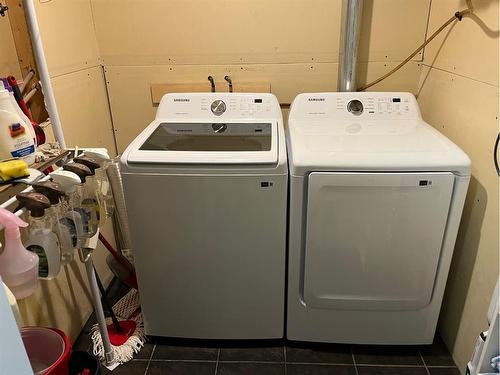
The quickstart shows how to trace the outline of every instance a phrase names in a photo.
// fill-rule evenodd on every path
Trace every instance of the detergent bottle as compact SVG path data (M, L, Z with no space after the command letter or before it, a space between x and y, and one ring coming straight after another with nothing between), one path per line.
M34 140L36 145L36 136L34 128L31 121L22 110L19 106L14 96L13 90L7 81L7 79L0 79L0 90L4 89L8 91L12 107L16 110L16 112L22 120L25 127L29 132Z
M93 173L87 166L77 163L71 162L64 165L62 169L75 173L80 179L81 183L76 186L76 196L78 197L79 203L75 201L75 209L81 214L84 231L84 235L88 238L92 238L97 232L99 221L99 206L97 196L95 190L91 184L86 184L87 177L93 175Z
M62 198L65 194L60 184L54 181L44 181L31 185L35 191L44 195L49 199L51 206L46 210L46 214L51 218L53 226L53 231L58 237L60 245L61 255L61 265L66 265L74 259L74 252L77 242L76 226L73 220L69 220L65 217L62 202Z
M76 243L74 239L72 240L76 248L81 248L88 237L84 231L82 215L78 209L81 200L79 195L76 190L76 187L82 183L79 176L72 172L59 169L50 174L52 180L60 185L65 194L62 200L62 221L66 221L68 227L74 228L76 236Z
M36 289L38 282L38 273L39 259L37 255L27 250L23 245L21 241L19 227L26 227L28 224L6 209L0 207L0 224L4 226L5 244L3 252L0 256L0 275L3 281L11 291L17 299L22 299L31 295Z
M29 165L35 163L35 145L33 137L29 127L22 119L17 112L11 101L8 91L4 89L0 89L0 160L13 158L19 158L25 160Z
M53 232L53 224L51 218L44 213L50 206L50 202L48 198L42 194L35 192L28 192L26 193L20 193L16 195L17 200L30 211L29 224L29 235L25 245L27 249L37 254L39 258L38 277L44 279L51 279L57 276L60 270L60 265L61 253L59 240L57 234Z

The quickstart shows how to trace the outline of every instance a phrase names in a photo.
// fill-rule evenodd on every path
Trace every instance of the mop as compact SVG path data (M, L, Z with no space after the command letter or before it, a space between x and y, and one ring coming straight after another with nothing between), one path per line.
M114 365L125 363L133 359L134 354L138 353L144 345L146 340L143 321L135 276L135 272L131 263L124 259L122 254L118 253L100 233L98 238L114 256L125 271L120 272L128 276L123 280L129 286L134 287L111 308L107 307L112 318L106 318L105 323L101 322L94 325L91 330L91 337L93 345L93 354L109 365L109 355L111 350ZM116 163L110 163L107 170L115 204L121 231L128 234L127 225L127 218L122 216L125 209L124 197L118 168ZM107 303L103 286L94 270L97 286L106 305ZM105 325L106 331L104 335L100 334Z
M112 309L118 321L113 322L113 318L106 318L107 327L107 331L114 357L114 363L120 364L125 363L133 359L134 354L138 353L144 345L146 340L142 315L140 312L139 296L137 290L132 289L114 305ZM99 328L99 324L95 324L91 330L91 338L93 345L93 353L102 361L106 361L106 355L102 336Z

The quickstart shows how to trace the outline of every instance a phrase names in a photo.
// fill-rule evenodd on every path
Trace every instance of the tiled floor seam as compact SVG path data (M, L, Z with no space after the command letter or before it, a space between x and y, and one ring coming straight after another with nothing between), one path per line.
M421 350L418 350L418 352L422 361L423 364L426 370L427 374L428 375L430 375L430 373L429 369L428 369L424 358L421 352Z
M144 375L148 375L147 374L149 370L149 367L155 351L156 349L156 342L153 347L152 351L147 364L146 369L144 373Z
M216 362L214 375L217 375L219 361L221 349L219 347L218 350Z
M352 347L350 347L350 351L354 367L356 375L360 375L359 374L355 358L354 353Z

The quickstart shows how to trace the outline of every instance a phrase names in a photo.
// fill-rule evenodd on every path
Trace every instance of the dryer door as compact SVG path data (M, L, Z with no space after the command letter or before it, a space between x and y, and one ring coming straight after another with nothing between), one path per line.
M422 308L430 303L453 189L454 177L452 173L344 173L314 172L309 175L303 290L303 297L306 304L314 308L362 310L409 310Z

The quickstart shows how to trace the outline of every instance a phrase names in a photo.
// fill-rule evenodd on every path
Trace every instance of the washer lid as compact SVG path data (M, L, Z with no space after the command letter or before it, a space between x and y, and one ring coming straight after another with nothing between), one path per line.
M449 171L464 175L470 175L470 160L465 153L443 135L422 120L416 99L410 93L322 93L318 94L301 94L294 101L290 112L288 128L288 147L291 175L304 175L312 171Z
M277 123L270 121L248 122L169 122L155 121L134 141L132 149L128 157L128 162L132 163L219 164L272 164L278 162L278 138Z

